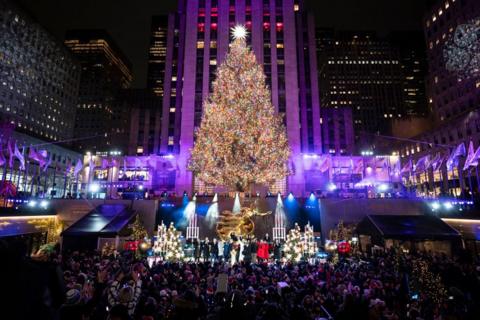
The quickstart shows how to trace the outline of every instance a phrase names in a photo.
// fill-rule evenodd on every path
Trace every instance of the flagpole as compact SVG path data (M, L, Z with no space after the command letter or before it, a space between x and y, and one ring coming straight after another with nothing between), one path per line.
M56 175L57 167L58 163L56 162L54 170L53 178L52 189L53 192L50 194L52 194L52 198L54 198L55 194L55 190L56 182L55 183Z
M66 192L67 184L67 180L68 172L65 172L64 177L64 181L63 194L63 198L66 198Z
M468 170L468 177L469 183L470 193L470 197L473 201L473 191L472 186L471 175L471 171L469 167Z

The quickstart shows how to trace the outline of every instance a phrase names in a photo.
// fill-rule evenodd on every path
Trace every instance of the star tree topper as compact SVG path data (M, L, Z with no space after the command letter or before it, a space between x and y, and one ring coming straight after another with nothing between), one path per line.
M247 35L247 31L245 27L245 26L238 24L237 25L231 28L232 35L234 40L241 39L243 40L246 39Z

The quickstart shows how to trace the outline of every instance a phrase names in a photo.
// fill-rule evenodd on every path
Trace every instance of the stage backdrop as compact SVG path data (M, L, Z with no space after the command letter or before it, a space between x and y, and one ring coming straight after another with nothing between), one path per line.
M313 225L315 231L320 233L320 216L318 202L316 199L297 199L292 197L283 199L283 203L286 219L286 228L287 232L296 222L302 227L309 222ZM262 198L244 198L240 200L242 207L249 207L253 205L257 207L259 213L271 212L270 214L262 216L253 216L251 219L255 225L254 234L257 238L263 238L267 232L272 238L272 229L274 226L274 217L277 201L275 197ZM178 229L185 235L188 222L185 218L184 210L190 200L183 198L179 198L170 198L161 202L158 208L156 223L160 224L162 220L167 225L173 221ZM196 212L198 216L198 222L200 238L208 237L209 239L218 238L216 231L216 223L211 224L207 222L206 216L209 208L212 204L213 197L209 196L198 196L196 202ZM220 218L221 220L221 212L225 210L233 211L234 199L226 197L219 197L218 203Z

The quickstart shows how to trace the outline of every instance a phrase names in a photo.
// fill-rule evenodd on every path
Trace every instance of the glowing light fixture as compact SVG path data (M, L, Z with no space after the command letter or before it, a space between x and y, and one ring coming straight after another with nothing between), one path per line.
M94 184L90 185L90 189L89 187L90 192L95 193L96 193L100 190L100 186L97 184Z

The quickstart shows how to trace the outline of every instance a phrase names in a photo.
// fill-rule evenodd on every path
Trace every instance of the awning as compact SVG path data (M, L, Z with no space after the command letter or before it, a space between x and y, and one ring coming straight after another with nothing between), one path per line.
M385 239L422 240L434 239L435 240L456 240L461 238L460 233L438 218L430 215L368 215L357 225L357 234L363 234L380 236Z

